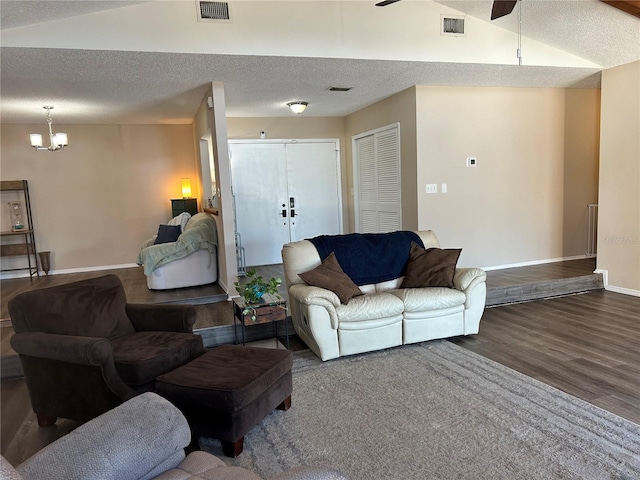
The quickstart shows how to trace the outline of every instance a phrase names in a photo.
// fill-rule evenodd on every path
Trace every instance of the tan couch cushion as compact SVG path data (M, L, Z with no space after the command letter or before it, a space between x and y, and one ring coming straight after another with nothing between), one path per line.
M354 322L366 320L374 320L386 318L391 318L398 315L402 315L404 308L403 302L398 297L386 292L382 292L359 296L352 299L348 305L340 305L336 310L341 325L345 322Z
M403 302L405 313L412 312L419 312L431 310L438 310L463 305L466 300L466 295L462 292L457 290L444 287L430 287L426 288L411 288L388 291Z

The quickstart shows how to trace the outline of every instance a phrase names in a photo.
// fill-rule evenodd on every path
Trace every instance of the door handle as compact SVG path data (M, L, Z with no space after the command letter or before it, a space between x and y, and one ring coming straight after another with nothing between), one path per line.
M283 218L286 218L287 217L287 213L286 209L282 209L281 214Z
M295 210L293 209L291 209L291 217L295 217L296 215Z

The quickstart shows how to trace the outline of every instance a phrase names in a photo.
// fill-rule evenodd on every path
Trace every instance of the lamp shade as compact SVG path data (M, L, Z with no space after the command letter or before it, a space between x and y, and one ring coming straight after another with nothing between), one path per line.
M65 133L60 132L55 134L55 144L59 146L67 146L68 144L68 138L66 133Z
M41 147L43 146L42 141L42 135L38 134L30 134L30 136L31 146L36 147Z
M190 179L188 178L182 178L181 181L181 186L182 194L183 198L190 198L192 193L191 190L191 186Z

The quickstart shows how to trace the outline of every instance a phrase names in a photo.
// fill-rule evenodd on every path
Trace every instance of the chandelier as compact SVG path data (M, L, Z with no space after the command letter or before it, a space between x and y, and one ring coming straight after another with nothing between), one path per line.
M48 124L50 144L48 147L44 146L42 142L42 135L38 134L30 134L31 146L38 150L46 150L54 152L55 151L61 150L68 145L68 138L66 133L52 133L52 125L51 110L55 107L51 106L42 106L47 111L46 118Z

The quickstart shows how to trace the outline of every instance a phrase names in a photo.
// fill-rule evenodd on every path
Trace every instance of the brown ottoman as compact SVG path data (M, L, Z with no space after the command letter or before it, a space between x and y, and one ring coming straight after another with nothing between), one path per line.
M176 405L185 415L195 437L204 436L221 440L224 454L234 458L242 452L244 436L268 414L276 408L286 410L291 406L293 355L289 350L247 347L235 345L223 345L209 351L192 361L156 378L156 392Z

